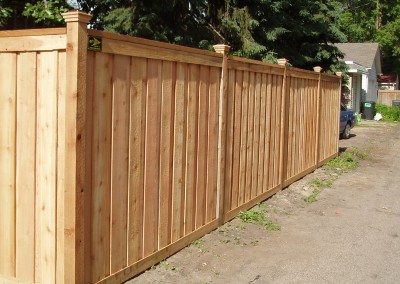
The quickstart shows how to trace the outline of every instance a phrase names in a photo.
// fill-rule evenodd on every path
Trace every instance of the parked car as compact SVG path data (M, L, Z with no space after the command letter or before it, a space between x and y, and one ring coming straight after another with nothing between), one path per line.
M340 122L340 134L341 138L346 139L350 138L350 130L354 127L355 123L355 113L352 109L348 109L343 103L341 103Z

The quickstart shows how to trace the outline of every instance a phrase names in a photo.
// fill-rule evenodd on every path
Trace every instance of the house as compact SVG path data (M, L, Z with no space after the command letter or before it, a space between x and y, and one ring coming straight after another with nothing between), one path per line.
M349 91L347 105L352 108L357 112L360 112L362 102L369 101L377 102L378 84L377 76L381 73L381 57L378 43L338 43L334 45L339 48L344 54L344 60L348 67L349 82L348 87Z

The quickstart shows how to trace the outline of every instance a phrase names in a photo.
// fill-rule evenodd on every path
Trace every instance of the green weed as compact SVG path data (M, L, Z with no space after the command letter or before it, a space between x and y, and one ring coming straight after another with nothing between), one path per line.
M343 152L341 155L333 159L326 163L323 167L325 169L331 170L344 171L356 169L359 165L358 161L356 159L351 152Z
M266 229L272 231L276 231L281 229L280 225L273 222L269 220L266 220L265 213L265 211L259 211L249 210L244 212L240 212L238 216L241 221L245 223L250 223L257 224L262 226Z
M205 239L199 239L194 241L190 244L198 248L202 247L205 241L203 240Z
M160 263L160 264L164 269L173 271L175 272L177 270L175 266L173 266L166 260L162 260Z
M317 197L321 192L323 190L318 189L314 189L312 193L308 196L304 198L304 201L308 203L312 203L317 201Z

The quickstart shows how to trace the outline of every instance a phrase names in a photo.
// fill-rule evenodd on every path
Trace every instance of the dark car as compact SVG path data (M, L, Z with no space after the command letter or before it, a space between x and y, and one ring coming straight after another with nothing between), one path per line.
M341 137L344 139L348 139L350 136L350 130L354 127L355 123L355 113L352 109L348 109L343 103L341 103L340 122L340 128L339 132Z

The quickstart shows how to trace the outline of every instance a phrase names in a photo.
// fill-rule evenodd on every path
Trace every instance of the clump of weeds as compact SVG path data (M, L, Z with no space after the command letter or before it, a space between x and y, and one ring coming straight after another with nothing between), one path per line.
M238 214L238 218L243 222L246 223L250 223L257 224L262 226L266 229L272 231L277 231L281 229L280 225L266 219L265 215L266 211L264 210L257 210L259 211L253 210L249 210L245 211Z
M312 193L308 196L304 198L304 201L308 203L312 203L317 201L317 198L318 196L324 189L329 188L333 185L333 179L326 179L324 180L319 178L315 178L309 182L309 186L314 189L313 190Z
M175 272L177 271L176 267L172 265L166 260L162 260L160 263L161 267L162 267L167 270L171 270L171 271Z

